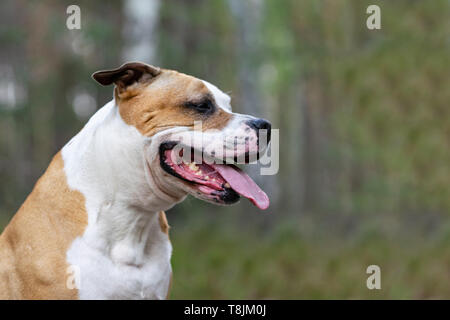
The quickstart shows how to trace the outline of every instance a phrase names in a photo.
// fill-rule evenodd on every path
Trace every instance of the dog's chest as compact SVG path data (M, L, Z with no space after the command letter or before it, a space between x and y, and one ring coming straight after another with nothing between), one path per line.
M113 245L109 250L100 250L96 247L91 245L94 239L88 233L75 240L67 254L67 259L73 270L79 271L78 291L80 299L166 299L171 277L171 270L170 259L172 248L167 235L159 234L155 237L145 240L151 246L145 250L140 244L127 239Z

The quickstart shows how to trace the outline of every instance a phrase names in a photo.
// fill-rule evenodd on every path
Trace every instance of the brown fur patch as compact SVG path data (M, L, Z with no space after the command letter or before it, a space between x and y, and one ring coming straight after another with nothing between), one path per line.
M161 230L161 231L167 235L169 235L169 231L170 227L169 225L164 211L160 211L159 214L159 222ZM172 281L173 275L171 272L169 285L166 297L166 299L168 299L170 292L172 284Z
M118 99L119 111L123 119L126 123L134 126L144 135L151 136L162 130L177 126L194 127L194 121L202 121L202 130L215 129L219 130L225 126L232 117L232 115L218 107L216 111L210 115L203 115L184 106L186 102L198 99L205 95L210 94L208 89L201 80L175 71L162 69L161 74L147 83L140 83L133 85L126 92L115 95Z
M38 181L33 190L0 237L0 299L78 299L78 293L76 289L71 290L66 287L68 263L66 261L66 253L73 240L78 236L82 235L87 225L87 216L84 196L79 192L68 188L62 156L59 151L55 156L45 173Z
M160 211L159 214L159 221L160 227L162 232L168 235L169 233L169 228L170 228L165 214L164 211Z

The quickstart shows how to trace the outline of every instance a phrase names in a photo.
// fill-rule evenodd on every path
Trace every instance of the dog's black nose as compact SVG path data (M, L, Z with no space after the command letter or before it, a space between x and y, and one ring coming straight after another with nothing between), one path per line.
M256 131L259 140L259 130L263 129L267 130L267 143L271 142L270 141L271 135L271 123L268 121L264 119L256 119L252 120L248 120L247 124Z

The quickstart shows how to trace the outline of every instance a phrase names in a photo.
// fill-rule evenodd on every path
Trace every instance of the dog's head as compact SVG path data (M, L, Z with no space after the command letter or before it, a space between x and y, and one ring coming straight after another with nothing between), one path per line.
M208 82L171 70L162 69L138 62L124 64L119 69L95 72L92 77L102 85L115 84L115 98L119 113L125 123L135 127L143 137L148 180L152 188L160 191L162 197L166 195L188 193L200 199L219 204L232 204L239 200L240 195L247 197L261 209L267 208L269 201L265 193L245 173L235 166L236 163L248 163L257 159L264 151L270 139L271 126L269 121L231 112L230 97Z

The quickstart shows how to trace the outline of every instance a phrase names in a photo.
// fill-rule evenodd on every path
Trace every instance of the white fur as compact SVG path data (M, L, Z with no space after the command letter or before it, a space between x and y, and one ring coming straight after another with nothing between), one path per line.
M169 208L184 198L186 194L167 195L164 191L158 190L165 198L159 197L155 191L158 187L151 188L146 174L144 148L152 148L156 140L143 137L135 127L125 124L119 114L117 106L111 101L96 113L82 130L64 147L62 151L68 183L71 188L79 191L85 196L88 224L85 233L74 241L67 253L68 263L79 267L81 284L78 292L81 299L162 299L166 297L171 273L170 259L172 248L167 235L162 232L158 220L158 212Z
M232 113L231 103L230 105L231 99L228 95L224 93L214 85L204 80L201 81L206 85L206 86L211 93L212 93L217 105L221 108L228 112Z

